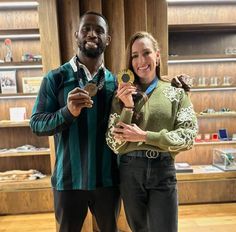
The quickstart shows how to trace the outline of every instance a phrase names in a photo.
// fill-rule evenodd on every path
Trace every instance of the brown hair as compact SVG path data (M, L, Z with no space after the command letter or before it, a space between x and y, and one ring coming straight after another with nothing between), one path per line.
M132 46L136 40L144 38L148 38L152 43L152 44L154 51L156 51L160 50L159 47L158 43L154 37L150 33L143 31L139 31L132 35L129 41L126 52L127 60L127 65L126 63L127 68L131 70L134 74L136 79L138 78L134 72L132 65ZM156 74L159 79L160 77L160 63L156 68Z

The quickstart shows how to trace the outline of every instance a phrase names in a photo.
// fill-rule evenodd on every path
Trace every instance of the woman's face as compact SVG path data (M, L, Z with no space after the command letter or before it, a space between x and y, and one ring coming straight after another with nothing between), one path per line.
M149 83L155 78L156 74L156 67L158 63L159 65L159 58L160 54L159 51L155 51L153 47L152 41L148 38L144 37L146 38L137 39L133 44L131 49L132 65L134 71L138 77L141 77L139 79L141 83Z

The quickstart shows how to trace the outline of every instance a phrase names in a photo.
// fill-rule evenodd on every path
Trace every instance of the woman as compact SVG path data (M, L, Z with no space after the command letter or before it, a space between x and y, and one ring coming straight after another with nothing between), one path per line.
M107 142L110 148L115 152L120 155L120 188L126 215L130 227L133 232L177 232L178 205L176 181L176 173L174 165L174 157L181 151L191 149L195 137L197 133L197 122L194 110L187 94L183 89L172 87L170 83L165 82L160 79L160 51L157 43L151 34L144 32L138 32L133 35L130 40L127 53L128 63L128 67L134 74L135 78L134 85L127 83L121 83L118 88L116 96L114 97L107 135Z

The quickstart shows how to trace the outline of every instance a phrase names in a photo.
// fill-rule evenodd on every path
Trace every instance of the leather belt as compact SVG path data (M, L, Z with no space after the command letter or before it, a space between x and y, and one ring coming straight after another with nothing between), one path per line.
M133 151L126 154L128 156L133 157L148 158L153 159L157 159L157 158L161 159L165 157L171 157L170 153L166 152L162 152L151 150L135 150L137 151Z

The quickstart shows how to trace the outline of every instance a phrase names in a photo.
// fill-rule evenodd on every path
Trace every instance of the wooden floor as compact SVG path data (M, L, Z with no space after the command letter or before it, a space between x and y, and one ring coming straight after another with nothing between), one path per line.
M180 206L179 209L179 232L236 232L236 203L231 204L216 204L202 205ZM0 232L55 232L55 226L54 217L53 213L47 213L45 214L24 215L10 216L0 216Z

